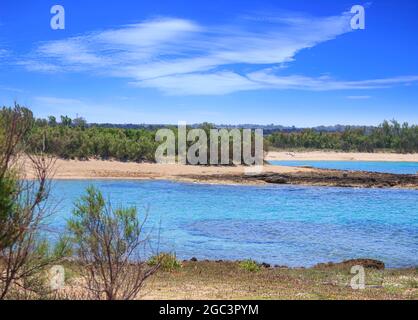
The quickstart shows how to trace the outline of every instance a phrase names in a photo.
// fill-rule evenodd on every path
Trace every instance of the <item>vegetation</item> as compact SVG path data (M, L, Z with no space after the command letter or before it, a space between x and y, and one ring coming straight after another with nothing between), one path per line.
M160 143L155 141L157 129L153 127L149 128L128 128L94 125L88 125L84 119L80 118L72 119L63 115L59 123L53 116L46 120L38 119L28 139L30 149L33 153L42 150L46 153L66 159L84 159L93 158L140 162L144 161L155 162L155 152ZM370 152L385 150L406 153L418 152L418 125L401 124L394 120L389 122L385 121L377 127L344 127L334 131L324 130L320 128L289 131L283 130L274 132L266 136L264 145L265 151L270 146L274 148L285 149L313 149ZM206 131L208 145L210 145L210 137L209 130L216 126L205 123L199 126ZM230 141L230 158L232 164L233 152L231 136ZM175 132L177 136L177 127L170 127ZM188 146L192 145L192 142L188 142ZM210 158L208 149L208 163Z
M385 121L376 128L353 128L347 127L343 132L325 132L309 129L299 132L293 132L289 133L283 132L277 132L270 135L267 139L270 145L276 148L297 148L322 149L367 152L372 152L383 149L406 153L418 152L418 126L414 125L410 126L408 123L400 124L393 119L391 122Z
M85 119L79 117L72 119L67 116L61 116L60 121L51 116L46 119L32 119L33 124L27 133L25 139L27 149L31 154L40 152L66 159L79 159L83 160L91 158L105 159L113 159L121 161L148 162L154 162L156 151L161 142L156 141L156 131L163 126L142 126L136 127L132 125L128 126L88 124ZM385 121L377 127L338 127L333 131L327 127L319 127L311 129L278 129L272 132L268 130L269 135L265 136L264 148L266 152L269 147L283 149L320 149L367 152L387 150L405 153L412 152L418 152L418 125L401 124L394 120L389 122ZM213 125L206 122L198 126L187 127L188 131L196 127L204 129L207 136L207 145L210 146L210 129L217 128ZM230 146L230 163L232 163L233 155L232 136L229 140ZM175 135L178 136L177 127L171 126L166 126L174 131ZM24 112L31 115L31 110L24 108L20 108ZM8 108L4 108L0 112L2 114L7 113ZM208 147L208 162L210 162L209 151ZM221 155L220 149L218 157L220 161ZM195 142L188 142L189 147ZM219 137L219 148L221 140Z
M138 162L147 161L154 161L154 157L155 151L159 144L155 140L155 130L134 129L104 128L96 126L88 127L86 123L83 119L79 118L73 120L67 117L61 117L61 122L57 123L55 117L50 117L49 120L37 120L31 132L28 142L30 149L34 152L41 150L46 153L65 159L86 159L91 158L110 159L110 158L122 161L134 161Z
M168 272L174 271L180 269L182 266L180 262L179 262L174 254L166 253L161 253L161 254L153 256L149 259L148 263L151 267L152 266L160 265L161 269L162 270Z
M161 264L157 263L151 266L141 260L140 250L146 241L142 234L143 223L139 219L137 210L133 208L125 209L121 208L115 209L106 203L100 191L93 187L89 187L86 194L76 204L72 217L68 223L68 229L75 247L77 260L80 264L84 281L89 293L95 299L116 300L114 299L128 300L136 298L146 279L154 273Z
M121 161L148 162L155 162L155 157L156 151L161 142L156 140L157 128L142 128L138 129L132 128L122 128L116 125L114 127L95 125L89 125L84 119L80 118L72 119L66 116L61 116L61 120L59 123L54 116L47 119L37 119L28 139L28 146L32 152L37 152L41 150L47 154L53 155L65 159L75 159L86 160L90 158L96 158L105 160L110 159L115 159ZM204 123L198 127L205 131L207 138L206 144L207 148L207 162L210 163L210 129L215 128L212 124ZM229 138L229 153L224 164L233 164L233 136ZM222 138L218 137L218 159L217 163L221 163L222 156L221 149ZM173 131L175 137L178 137L178 128L173 126L166 126ZM197 141L198 137L193 141L187 141L187 150ZM242 138L241 152L244 152L245 145ZM254 143L251 144L251 151L254 155ZM193 128L188 126L187 129L187 135ZM251 139L254 141L255 137L253 132ZM176 145L176 154L178 154L178 146Z
M366 268L366 290L353 290L350 286L350 282L353 276L350 272L350 268L341 268L337 266L329 268L289 268L281 267L261 268L259 272L249 272L240 268L240 262L188 261L183 263L183 267L174 273L164 272L157 273L152 281L148 282L144 289L146 293L144 299L211 299L245 300L264 299L289 299L293 300L326 299L332 300L339 299L380 299L418 299L418 292L416 285L418 274L414 268L408 269L391 269L379 270Z
M244 270L250 272L257 272L261 270L260 265L256 262L252 260L244 260L239 263L239 267Z
M19 166L18 155L26 151L23 142L31 128L33 121L31 112L17 105L13 108L3 109L0 115L0 247L0 300L13 296L20 298L31 296L41 296L47 293L45 273L50 266L59 261L67 254L69 248L65 240L58 241L54 249L42 238L45 234L41 234L42 225L48 212L45 205L49 194L49 179L53 162L41 156L29 156L29 160L36 177L34 181L23 180L23 173Z
M106 204L101 192L91 187L75 206L72 219L68 221L68 235L50 244L46 218L53 214L47 202L49 194L54 162L51 158L45 157L43 153L36 154L32 148L28 153L28 144L37 128L32 113L27 109L15 104L15 108L2 108L0 115L0 299L36 299L57 297L52 286L51 268L58 263L64 262L63 258L73 255L77 266L82 270L79 274L83 275L88 298L101 299L132 299L136 298L145 280L159 268L159 262L151 267L146 262L142 262L139 255L140 247L147 241L142 236L142 228L145 218L141 223L135 208L114 208ZM68 118L62 118L66 128L75 121ZM31 170L36 179L26 179L26 170Z

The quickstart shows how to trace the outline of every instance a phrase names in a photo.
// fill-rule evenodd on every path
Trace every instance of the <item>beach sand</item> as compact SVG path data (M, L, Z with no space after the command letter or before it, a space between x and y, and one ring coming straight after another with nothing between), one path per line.
M57 159L55 165L55 173L52 178L59 180L96 179L111 179L168 180L215 184L246 184L257 185L270 183L279 184L294 184L328 186L361 187L385 187L418 188L418 176L400 175L359 172L349 172L311 168L264 165L261 172L251 175L246 172L249 168L245 166L199 166L172 164L139 163L92 159L86 161ZM313 152L292 153L288 152L272 152L267 155L267 160L300 160L304 159L315 160L401 161L418 161L418 154L401 154L381 153L371 154L359 153ZM34 178L29 166L25 170L27 178Z
M198 179L190 177L228 176L232 175L237 176L244 175L245 171L249 167L241 166L198 166L174 164L137 163L131 162L107 161L93 159L86 161L57 159L55 165L55 170L54 179L129 179L165 179L170 180L193 181ZM263 170L274 173L291 173L303 171L312 171L313 169L266 165ZM34 177L29 166L26 171L29 178ZM215 181L218 182L223 182L227 183L227 181Z
M319 151L301 152L279 151L272 151L267 154L266 159L268 161L280 160L283 161L292 160L315 161L327 160L330 161L377 161L400 162L418 162L418 153L410 154L386 153L367 153L349 152Z

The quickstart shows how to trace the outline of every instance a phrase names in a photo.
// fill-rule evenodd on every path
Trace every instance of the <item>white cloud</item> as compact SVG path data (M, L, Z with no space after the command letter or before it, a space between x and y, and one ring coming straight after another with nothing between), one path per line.
M265 69L260 71L248 74L248 78L260 84L264 85L265 88L280 89L299 89L315 91L345 90L356 89L362 90L363 89L371 89L386 88L395 85L406 85L414 82L418 82L418 76L406 76L389 78L353 81L347 81L337 80L327 76L319 77L315 78L297 75L287 76L282 76L274 74L274 69Z
M366 100L371 98L371 96L365 95L357 95L353 96L347 96L346 98L350 100Z
M232 72L217 72L219 73L199 74L180 74L150 79L137 82L132 84L142 87L158 88L168 94L175 95L190 95L194 94L207 95L226 94L238 91L260 89L264 87L253 82L244 77Z
M24 66L27 70L36 72L51 73L55 73L61 71L62 69L59 65L50 63L47 63L35 60L23 60L16 63L19 65Z
M156 88L168 94L194 95L206 95L225 94L245 90L273 89L326 90L362 89L378 88L418 81L417 77L402 77L383 79L352 81L335 80L329 77L310 77L298 75L282 76L279 66L294 60L298 52L352 31L350 25L351 14L345 13L337 16L325 17L313 17L285 15L269 18L268 23L255 20L241 21L240 25L218 26L203 26L189 20L174 18L159 18L116 28L55 41L41 43L29 57L19 63L31 71L52 72L88 72L105 76L125 78L136 87ZM250 72L239 71L238 65L245 65L258 70Z
M8 86L0 85L0 91L6 91L20 93L24 93L25 91L19 88L12 87Z
M65 107L73 105L80 105L84 103L80 100L76 99L62 98L46 96L36 96L38 97L34 97L34 99L37 103L42 104L55 106L59 107L60 106L65 106Z

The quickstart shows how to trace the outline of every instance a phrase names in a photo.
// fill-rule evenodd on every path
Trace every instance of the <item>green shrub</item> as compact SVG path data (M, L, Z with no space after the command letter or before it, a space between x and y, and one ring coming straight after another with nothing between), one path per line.
M155 273L159 266L150 267L145 260L141 259L141 249L147 240L143 235L142 228L146 218L140 219L136 207L126 208L121 207L117 208L111 206L110 202L104 198L100 190L91 185L87 190L86 195L82 196L75 204L72 217L68 221L68 230L74 246L76 258L84 269L83 276L90 296L95 299L120 300L131 300L138 296L144 282L150 276Z
M174 254L166 253L162 253L154 256L149 259L148 264L151 266L155 266L159 264L161 269L164 271L168 271L168 272L176 270L182 267L181 263L179 262Z
M256 262L252 260L244 260L239 263L239 267L244 270L250 272L257 272L261 270L260 265Z

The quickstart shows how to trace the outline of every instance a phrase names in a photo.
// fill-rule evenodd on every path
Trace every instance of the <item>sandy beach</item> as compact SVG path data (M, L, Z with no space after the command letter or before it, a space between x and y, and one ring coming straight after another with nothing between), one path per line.
M244 175L245 171L248 167L242 166L196 166L176 164L135 163L131 162L107 161L93 159L86 161L57 159L55 163L55 170L54 179L75 179L162 179L182 181L198 181L197 177L203 177L239 176ZM307 172L314 169L266 165L268 166L264 166L264 171L281 174L284 173L294 173L302 171ZM213 183L231 183L230 181L219 179L213 181ZM29 166L26 172L28 172L28 177L33 177Z
M212 176L243 175L248 167L242 166L197 166L173 164L139 163L92 159L85 161L56 159L54 179L91 179L100 178L123 179L174 179L183 180L193 176ZM276 160L303 160L366 161L407 161L418 162L418 154L373 153L352 153L330 152L314 151L312 152L269 152L266 158L267 161ZM290 174L298 172L318 172L318 169L265 165L262 172L281 174Z
M326 160L333 161L375 161L398 162L418 162L418 153L410 154L386 153L370 153L348 152L321 151L299 152L276 151L272 151L267 154L266 159L268 161L272 161L276 160L281 161L293 160L314 161L322 161Z
M249 167L241 166L197 166L173 164L139 163L92 159L85 161L56 159L54 179L60 180L105 179L168 180L190 182L200 182L214 184L249 184L256 185L269 183L282 184L292 184L358 187L390 187L417 188L417 177L413 176L359 172L349 172L311 168L266 165L262 166L262 171L253 175L245 174ZM340 160L373 161L418 161L418 154L403 154L381 153L372 154L356 153L321 152L317 151L296 153L286 152L272 152L267 155L267 160ZM34 178L29 166L26 170L27 178Z

